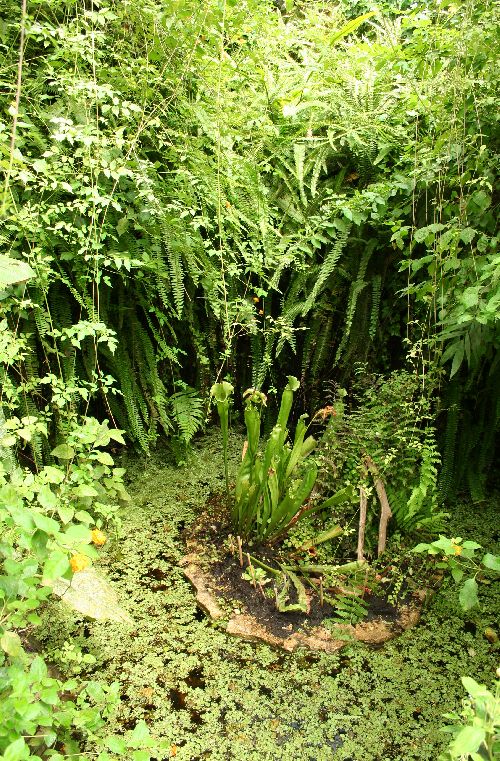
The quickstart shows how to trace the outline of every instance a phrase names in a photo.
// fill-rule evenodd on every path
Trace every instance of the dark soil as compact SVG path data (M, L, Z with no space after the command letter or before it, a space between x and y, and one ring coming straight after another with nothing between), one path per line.
M272 568L278 568L278 561L283 562L279 546L257 545L243 546L244 567L240 566L237 550L234 554L227 550L227 539L231 532L223 495L214 493L207 502L206 509L194 526L184 533L184 539L188 542L195 541L202 550L202 562L215 587L226 600L230 600L239 612L249 614L270 633L278 637L286 636L306 627L311 628L321 625L327 619L335 618L337 623L342 622L336 615L334 606L325 601L322 607L317 593L310 586L310 608L307 614L297 611L278 612L274 598L263 594L259 587L254 588L251 582L241 577L248 567L246 552ZM396 606L389 601L383 585L377 584L375 589L365 588L362 599L367 608L366 620L383 619L389 623L397 623L401 605L411 601L411 591L405 582L398 596ZM207 559L202 548L209 548L213 555ZM335 590L328 590L330 596L335 596ZM348 562L354 558L345 558L344 562ZM295 602L292 595L291 602Z

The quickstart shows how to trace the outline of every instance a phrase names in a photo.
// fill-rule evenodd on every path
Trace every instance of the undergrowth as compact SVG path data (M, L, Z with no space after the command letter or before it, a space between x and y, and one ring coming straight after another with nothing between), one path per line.
M459 709L463 693L460 675L469 674L479 681L491 685L498 659L497 647L485 638L484 629L499 620L500 601L494 587L485 585L481 592L482 609L461 613L455 593L445 584L424 613L421 624L377 650L353 643L334 655L291 654L232 638L197 610L193 593L177 564L184 551L183 538L210 494L224 491L222 448L217 435L196 442L191 462L181 467L174 464L165 450L159 450L148 460L128 455L123 459L130 479L128 489L133 499L116 541L106 551L102 565L135 622L133 627L81 619L53 601L45 612L44 645L57 657L67 643L96 659L94 663L77 663L79 672L119 683L119 712L110 722L109 731L122 733L144 720L154 736L162 737L169 749L154 757L162 760L173 756L179 761L246 759L254 761L287 761L293 758L322 761L434 761L448 740L441 732L442 713ZM466 505L456 507L449 530L473 536L493 553L498 536L494 500L473 521ZM242 437L230 434L230 478L234 475L240 457ZM74 661L59 657L58 667L74 669Z

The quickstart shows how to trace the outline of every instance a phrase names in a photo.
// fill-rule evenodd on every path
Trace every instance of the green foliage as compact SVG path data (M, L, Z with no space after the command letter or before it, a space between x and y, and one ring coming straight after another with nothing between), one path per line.
M229 410L230 397L233 391L233 387L227 380L219 383L214 384L211 389L211 394L215 399L221 424L223 443L224 464L226 488L227 494L229 495L228 455Z
M369 647L351 642L336 653L283 652L276 648L226 635L223 625L213 626L198 610L193 592L177 563L185 553L185 533L191 531L209 496L225 491L220 431L194 440L194 458L189 464L178 466L163 444L147 458L129 451L124 455L134 509L128 512L116 542L99 561L104 573L114 579L114 586L135 620L131 637L120 625L77 618L55 602L44 612L44 644L48 649L61 648L68 639L99 659L90 670L107 682L120 681L120 711L108 720L107 733L124 737L139 718L147 720L152 736L165 739L168 750L152 753L152 758L169 759L171 745L177 746L177 757L192 761L203 754L242 761L251 757L284 761L310 754L320 761L344 761L348 757L365 761L435 761L448 744L448 736L441 732L442 712L460 712L463 689L459 674L468 674L479 683L491 685L499 653L482 634L486 624L498 629L500 599L494 585L480 585L482 607L469 610L465 623L456 595L444 584L431 599L417 626L381 647ZM498 522L498 500L494 496L476 513L468 502L457 502L451 518L453 536L472 536L493 554ZM228 451L230 478L233 482L241 460L242 433L230 430ZM83 755L91 757L94 749L91 743Z
M67 422L67 438L50 452L57 464L45 465L37 474L18 466L13 457L4 457L0 470L0 577L0 750L5 758L32 759L63 757L54 750L57 743L65 743L68 752L79 753L80 746L73 738L77 731L88 738L98 737L108 715L117 708L116 685L101 685L97 682L81 683L56 679L51 676L42 657L31 653L26 634L41 624L39 609L48 599L53 583L61 577L68 579L97 557L91 526L119 525L116 515L120 502L129 499L123 484L124 469L115 467L113 459L106 449L112 442L123 443L122 432L88 417ZM23 418L11 417L4 421L1 432L3 451L11 452L31 441L34 434L46 437L48 425L33 416ZM77 692L75 699L67 699L63 693Z
M485 684L480 684L471 677L462 677L461 681L469 696L467 700L463 701L463 708L460 714L456 713L450 713L443 715L455 724L443 727L443 731L450 733L453 737L446 752L439 757L440 761L449 761L465 760L480 761L497 758L500 751L499 733L500 729L500 679L495 680L495 692L488 690ZM500 675L497 669L497 677Z
M205 416L204 404L198 395L195 389L183 384L182 390L175 392L170 398L172 409L173 418L184 442L187 446L191 441L196 433L203 427Z
M439 509L437 498L437 479L439 459L432 419L432 411L429 388L424 392L421 378L407 371L395 371L386 377L369 375L360 367L349 400L344 389L338 390L336 402L317 413L316 420L328 420L319 448L320 468L319 481L322 491L327 493L340 487L350 486L357 492L363 487L368 497L367 542L369 547L375 541L380 509L376 501L372 481L365 464L366 456L371 458L385 486L393 516L394 528L401 533L422 530L436 531L441 527L445 516Z
M0 151L6 178L2 193L1 237L11 265L35 273L27 285L7 286L9 325L30 343L30 356L8 368L9 383L22 387L25 417L63 398L46 379L63 375L71 385L64 403L80 413L89 402L103 407L144 451L154 443L159 432L188 439L197 425L195 404L192 423L179 431L173 398L180 380L206 399L211 378L227 370L239 388L280 382L291 371L312 388L309 412L322 401L322 382L335 375L345 384L354 360L367 360L375 370L401 357L405 338L421 345L467 387L458 432L482 444L473 468L456 467L454 476L481 497L498 427L498 284L493 190L497 163L494 109L495 66L492 57L498 9L491 1L423 7L384 3L376 14L362 3L288 5L283 17L271 3L249 0L237 4L209 1L201 18L198 3L102 4L93 11L62 0L43 0L20 18L18 5L7 0L0 49L6 81ZM20 89L15 82L20 25L24 36ZM48 454L34 437L31 457L41 464ZM67 334L76 323L88 330Z
M210 379L229 373L238 388L280 383L290 371L300 375L311 410L323 399L323 381L336 377L347 386L354 360L365 359L374 370L398 365L405 339L423 367L438 363L442 370L443 466L439 486L444 499L466 483L475 499L483 498L500 418L498 290L494 196L496 156L493 52L498 9L490 1L422 7L383 3L377 15L362 4L285 3L284 14L260 0L194 2L81 3L70 0L41 0L26 7L4 0L0 28L1 104L0 168L4 174L0 203L0 414L1 640L0 697L7 716L8 736L0 735L4 757L60 757L80 754L80 742L95 746L100 761L120 756L144 761L150 742L144 723L103 743L97 736L116 689L89 685L67 702L59 694L66 686L45 673L42 659L29 655L18 632L35 625L53 579L70 574L69 557L91 557L90 526L118 525L117 506L128 498L109 448L128 438L148 452L161 433L189 445L202 426ZM332 435L335 469L324 477L328 489L365 483L357 465L368 451L385 479L398 529L437 528L436 478L439 460L426 397L417 397L407 377L398 387L392 376L353 410L343 413L345 453ZM235 525L241 535L277 540L297 518L334 501L301 511L315 480L314 465L301 464L309 454L303 418L298 424L293 444L286 443L291 387L285 390L277 426L259 454L260 414L255 390L247 400L248 449L238 479ZM304 568L287 567L278 604L304 606ZM324 547L338 527L312 526L307 543ZM221 403L226 481L229 489L227 397ZM461 597L471 603L472 583ZM346 615L357 616L355 599Z
M336 495L319 506L304 507L314 486L317 475L316 465L304 465L304 461L313 450L316 443L312 436L306 437L307 429L304 418L300 418L295 431L293 444L288 443L288 424L294 393L300 385L294 376L289 376L288 383L283 392L277 422L273 428L262 452L259 450L261 421L261 407L266 401L265 395L250 388L245 394L246 399L245 418L247 433L246 449L236 480L234 503L231 512L232 527L235 534L244 539L251 537L270 542L285 535L293 524L312 511L325 509L332 504L345 498L345 494Z
M462 584L459 593L459 600L462 610L467 611L479 604L477 576L482 577L489 574L500 574L500 557L487 552L479 562L475 555L482 545L470 540L464 540L460 537L450 538L441 535L438 540L428 543L420 543L412 551L418 553L426 553L430 556L440 556L440 561L436 566L450 572L456 584ZM464 577L470 573L474 574L463 581Z

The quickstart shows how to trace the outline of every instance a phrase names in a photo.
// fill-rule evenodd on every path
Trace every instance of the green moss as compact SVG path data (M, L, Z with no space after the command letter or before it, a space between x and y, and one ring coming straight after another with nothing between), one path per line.
M445 737L439 733L443 712L458 708L463 692L459 675L468 674L482 682L491 682L496 664L495 651L482 634L485 626L500 620L500 602L495 588L484 586L482 593L483 610L462 616L452 584L445 584L418 626L378 650L355 644L334 655L287 654L232 638L197 612L193 594L177 564L184 551L181 533L192 523L212 492L224 490L222 453L218 435L200 440L187 466L170 464L166 453L160 450L149 459L126 457L124 464L128 470L132 503L124 514L120 533L103 554L102 567L114 582L122 602L134 619L135 627L70 618L56 602L47 613L52 624L47 642L53 649L69 638L98 659L92 675L120 682L122 701L110 730L120 732L144 718L154 734L177 746L177 761L244 759L248 761L348 761L407 761L436 759ZM472 536L491 548L491 536L495 528L494 505L470 518L470 508L455 512L453 531ZM241 436L231 436L231 473L235 470L241 452Z

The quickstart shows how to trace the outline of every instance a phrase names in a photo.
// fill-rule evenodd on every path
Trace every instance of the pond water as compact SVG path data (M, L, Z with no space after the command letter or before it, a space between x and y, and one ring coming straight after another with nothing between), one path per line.
M188 464L179 466L169 461L167 453L160 450L149 458L125 456L132 502L123 514L121 527L102 555L101 570L113 586L121 605L134 623L88 620L54 602L46 613L51 623L50 647L58 647L69 638L98 659L88 675L120 683L120 710L109 731L122 732L144 718L154 735L166 739L170 749L157 760L175 757L179 761L226 760L265 761L383 761L436 760L447 738L438 731L443 722L442 713L458 708L464 692L459 677L466 674L490 684L497 664L498 654L484 636L484 628L500 620L499 591L488 585L480 590L484 610L461 614L453 585L444 585L417 627L376 650L356 642L336 654L287 654L264 645L248 643L225 634L224 626L210 621L197 609L194 594L177 563L185 552L181 532L190 526L210 495L223 487L223 470L220 440L217 436L200 439ZM464 511L456 510L453 529L495 551L492 538L496 529L496 505L484 509L480 520ZM233 469L241 452L241 439L232 435Z

